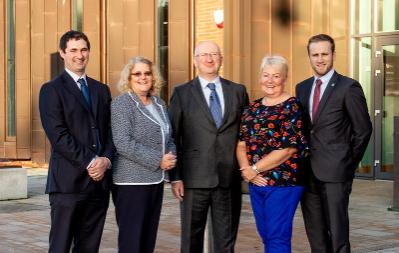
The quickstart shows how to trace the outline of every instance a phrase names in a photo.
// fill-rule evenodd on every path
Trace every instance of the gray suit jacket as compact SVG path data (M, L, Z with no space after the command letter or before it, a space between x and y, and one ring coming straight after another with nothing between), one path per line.
M372 126L368 112L366 101L363 91L360 85L357 81L339 74L335 72L330 81L320 101L315 122L311 122L309 114L309 100L314 78L310 78L300 83L296 87L296 96L300 101L304 108L304 121L307 125L307 136L310 143L311 152L310 159L310 166L315 176L320 180L326 182L342 182L353 179L355 171L365 151L372 132Z
M171 98L170 108L169 113L173 130L173 136L176 143L178 159L178 166L169 172L171 181L182 180L186 188L210 188L218 186L225 187L229 187L235 182L239 183L241 179L238 165L235 153L237 143L241 112L244 106L248 104L248 98L245 86L237 84L225 79L221 78L223 92L225 103L225 110L221 127L217 129L204 96L198 77L191 81L182 85L176 87Z
M113 139L117 152L113 166L113 182L116 184L153 184L162 182L164 179L164 171L159 167L162 156L170 151L175 153L175 146L171 137L171 129L167 132L162 131L161 126L152 115L145 107L141 100L133 93L125 93L115 98L111 104L111 122ZM152 96L151 99L158 113L168 125L170 125L164 101L158 97Z

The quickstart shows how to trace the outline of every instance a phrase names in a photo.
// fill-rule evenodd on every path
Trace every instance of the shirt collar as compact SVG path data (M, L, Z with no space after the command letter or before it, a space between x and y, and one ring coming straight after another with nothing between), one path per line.
M73 79L77 84L79 82L77 81L81 78L85 79L85 80L87 84L86 76L85 72L82 76L80 76L71 71L67 68L65 68L65 70Z
M327 84L330 80L332 77L335 71L333 68L323 76L320 77L314 76L314 84L318 78L319 79L322 81L322 84Z
M220 77L218 76L214 79L211 81L209 81L199 76L198 76L202 89L208 88L207 87L208 83L214 83L216 87L220 85L221 84L220 79Z

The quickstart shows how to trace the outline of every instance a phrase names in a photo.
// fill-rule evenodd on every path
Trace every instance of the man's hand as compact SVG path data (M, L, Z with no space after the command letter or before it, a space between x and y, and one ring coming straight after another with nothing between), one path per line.
M182 180L178 181L172 182L172 191L175 197L181 202L183 201L184 193L184 185Z
M101 181L104 176L105 172L108 168L110 166L109 161L107 158L103 157L97 157L93 162L88 169L88 173L91 178L95 181Z

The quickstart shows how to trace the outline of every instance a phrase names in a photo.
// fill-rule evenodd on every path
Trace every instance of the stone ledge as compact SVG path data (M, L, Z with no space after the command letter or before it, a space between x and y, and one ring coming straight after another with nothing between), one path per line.
M25 168L0 168L0 200L5 200L16 199L27 198L27 172Z

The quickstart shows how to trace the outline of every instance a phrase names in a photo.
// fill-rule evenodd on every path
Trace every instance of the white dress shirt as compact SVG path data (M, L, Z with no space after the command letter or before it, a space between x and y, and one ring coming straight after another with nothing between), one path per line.
M87 86L86 74L85 73L81 76L78 75L66 68L65 69L65 70L73 79L77 85L80 90L81 88L81 84L77 81L82 78L85 80Z
M316 80L319 79L323 82L322 83L320 87L320 98L319 102L321 100L325 90L327 87L327 86L335 71L336 70L332 69L331 70L321 77L318 77L314 76L314 79L312 87L311 92L309 99L309 113L312 120L312 116L313 100L314 92L316 85Z

